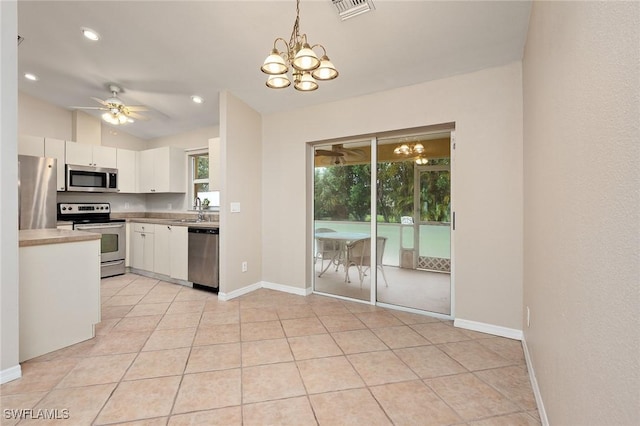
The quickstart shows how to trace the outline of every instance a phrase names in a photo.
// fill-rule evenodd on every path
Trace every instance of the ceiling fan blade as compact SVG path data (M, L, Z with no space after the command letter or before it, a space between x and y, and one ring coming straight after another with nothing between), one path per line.
M68 108L75 109L94 110L108 110L108 108L102 107L95 107L77 106L71 106Z
M148 107L147 107L143 105L134 105L132 106L126 106L125 108L130 111L147 111L149 110Z
M343 153L331 150L318 149L315 151L315 155L320 156L341 157L345 155Z
M125 112L125 114L128 118L129 117L133 118L137 120L141 120L146 121L150 119L151 118L142 115L135 112Z
M108 104L107 102L101 99L94 97L92 97L90 98L97 102L103 105L107 106Z

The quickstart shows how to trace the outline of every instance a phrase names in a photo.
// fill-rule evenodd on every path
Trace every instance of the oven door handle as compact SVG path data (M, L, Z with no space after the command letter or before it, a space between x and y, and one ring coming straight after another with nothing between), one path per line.
M117 261L113 261L103 262L102 261L101 266L113 266L118 265L124 263L124 260L115 260Z
M125 224L118 224L114 225L108 224L103 224L99 225L76 225L75 228L77 230L83 230L102 229L108 229L123 228Z

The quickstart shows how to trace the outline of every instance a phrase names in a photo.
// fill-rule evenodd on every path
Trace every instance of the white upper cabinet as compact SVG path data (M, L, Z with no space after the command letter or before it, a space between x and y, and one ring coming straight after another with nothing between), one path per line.
M137 193L137 152L135 151L117 148L118 186L119 192L124 193Z
M65 180L66 177L65 172L65 141L63 140L51 138L45 138L44 149L44 156L55 158L57 161L57 191L66 191Z
M162 147L139 152L138 176L139 190L140 193L182 193L186 192L186 158L184 149L171 147Z
M117 157L116 148L98 145L83 144L69 141L66 141L66 164L112 168L117 168Z

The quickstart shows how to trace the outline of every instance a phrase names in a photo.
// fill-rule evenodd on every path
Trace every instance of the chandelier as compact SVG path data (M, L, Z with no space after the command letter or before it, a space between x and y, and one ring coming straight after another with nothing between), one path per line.
M289 87L292 79L295 89L301 91L315 91L318 87L317 80L322 81L336 79L338 72L326 54L326 49L321 44L309 45L306 34L299 34L299 4L300 0L296 0L296 19L294 23L293 30L288 43L282 38L276 38L271 52L260 69L269 76L266 82L267 87L277 89ZM322 48L322 55L319 59L313 49ZM278 50L277 44L280 40L284 46L282 51ZM291 71L291 76L287 74Z
M423 165L428 164L428 159L424 154L424 147L421 143L417 143L410 146L406 144L398 145L394 150L394 154L403 156L408 157L415 157L415 163L419 165Z

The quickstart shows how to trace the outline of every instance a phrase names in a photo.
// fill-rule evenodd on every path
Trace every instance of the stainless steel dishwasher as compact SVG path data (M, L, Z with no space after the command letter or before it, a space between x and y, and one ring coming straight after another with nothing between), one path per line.
M188 230L188 281L194 283L194 286L203 286L211 290L218 291L219 285L219 228L200 228L190 227Z

